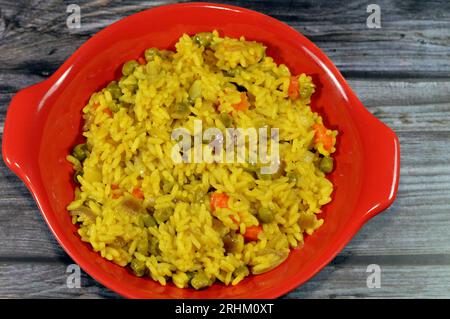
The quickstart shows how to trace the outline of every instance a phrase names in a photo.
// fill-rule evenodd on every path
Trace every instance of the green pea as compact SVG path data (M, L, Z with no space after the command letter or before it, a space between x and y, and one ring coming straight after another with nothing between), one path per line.
M212 285L212 281L208 278L204 272L200 271L196 273L191 280L190 283L193 288L197 290L203 289Z
M233 120L232 116L231 116L227 113L223 112L225 113L220 113L219 117L220 117L221 122L223 123L226 128L230 128L232 126Z
M155 256L160 254L159 246L159 242L157 238L155 237L151 237L149 241L149 251L151 255Z
M159 49L155 48L150 48L146 50L145 49L144 55L147 62L153 61L155 58L155 57L159 55Z
M142 216L142 219L144 223L145 227L153 227L157 226L157 223L154 217L149 214L147 214Z
M88 152L87 146L84 142L83 144L79 144L75 146L72 153L74 157L81 161L85 160L89 153Z
M133 272L136 276L140 277L144 276L146 271L146 267L145 262L135 258L131 261L130 265Z
M195 43L206 48L207 47L209 47L211 43L213 38L213 34L210 32L200 32L200 33L195 34L193 38Z
M113 98L114 99L118 100L122 95L122 92L117 82L115 81L111 81L106 88L111 94Z
M334 163L333 158L329 157L323 157L320 161L319 165L319 169L323 172L326 173L330 173L333 169Z
M169 108L170 116L175 119L182 119L187 117L190 113L190 109L188 104L184 103L178 103L173 105Z
M117 113L120 109L120 104L114 103L115 102L111 103L108 106L108 107L113 113Z
M165 208L156 210L153 217L154 217L159 224L162 223L166 222L172 215L174 211L173 208L169 207Z
M202 88L201 81L199 80L195 80L191 86L189 90L189 98L193 101L195 102L196 99L202 96Z
M274 216L272 210L266 207L261 207L258 211L258 212L257 216L260 221L264 223L269 223L273 221L274 220Z
M128 75L132 74L135 69L135 68L139 66L139 63L135 60L131 60L124 63L124 64L122 68L122 72L124 76L128 76Z

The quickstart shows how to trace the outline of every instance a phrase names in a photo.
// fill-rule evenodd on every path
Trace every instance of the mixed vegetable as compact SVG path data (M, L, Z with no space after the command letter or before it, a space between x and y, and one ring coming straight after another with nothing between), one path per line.
M192 196L195 203L207 203L213 217L213 227L222 239L224 252L228 254L237 254L242 253L247 243L256 242L263 238L266 225L275 225L280 219L276 209L263 206L255 207L251 214L257 219L255 223L245 224L241 219L239 212L230 210L230 196L224 192L200 190L193 191ZM235 100L222 109L220 104L215 106L220 121L226 129L235 126L239 116L256 108L256 93L248 83L237 78L255 63L265 58L265 47L255 47L248 51L252 54L247 65L242 62L230 67L222 61L218 61L214 54L214 50L227 50L231 53L242 48L238 46L218 47L213 40L213 34L209 32L201 32L192 37L193 43L204 50L204 61L212 63L223 72L227 87L225 99L233 96ZM144 51L144 56L124 63L121 70L123 77L118 81L111 81L104 90L112 97L102 112L113 118L114 114L128 108L130 104L124 97L124 92L136 92L137 80L134 75L136 70L140 70L156 59L166 60L172 58L173 52L151 48ZM147 228L158 227L174 216L174 209L170 207L154 209L145 204L146 195L140 186L127 191L116 184L111 184L111 197L116 200L121 210L133 216L139 216L139 222ZM311 152L314 156L313 164L326 175L334 170L334 161L330 154L334 151L335 135L322 124L317 122L311 126L314 133L311 143ZM186 88L186 97L171 104L167 109L170 119L176 122L187 119L195 110L196 103L205 96L208 87L204 87L200 78L195 78ZM311 79L304 74L292 75L287 73L286 80L288 84L283 88L286 99L308 103L315 89ZM290 169L285 161L280 161L278 170L272 174L262 174L259 165L253 164L243 165L244 170L258 180L273 180L285 177L291 183L299 183L303 177L300 172ZM89 157L90 147L84 142L73 147L72 155L79 163L74 174L74 179L78 184L83 174L83 162ZM214 281L203 270L189 273L189 284L196 290L211 286ZM137 276L141 277L147 274L148 268L143 260L133 257L129 265L132 272ZM155 255L159 254L159 240L151 235L148 240L148 247L139 247L143 252ZM79 209L72 211L73 215L94 220L95 215L90 207L83 206ZM243 265L235 269L233 275L245 277L251 273L262 272ZM227 210L236 230L226 226L222 215L217 214L219 210ZM164 179L161 183L162 192L169 194L176 182ZM280 253L277 261L268 268L275 267L288 257L286 253ZM271 127L264 119L260 127ZM99 102L93 102L94 110L100 107ZM119 246L127 244L122 241L114 243Z

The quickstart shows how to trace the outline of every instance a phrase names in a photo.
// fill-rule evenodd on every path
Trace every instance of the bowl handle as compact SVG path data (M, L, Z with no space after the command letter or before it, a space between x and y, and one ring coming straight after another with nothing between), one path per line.
M373 217L391 205L395 199L398 187L400 172L400 147L397 135L387 126L374 116L357 100L361 107L354 108L353 111L358 110L359 116L356 124L361 140L363 151L363 163L364 179L362 182L362 190L360 196L360 207L359 211L364 222Z
M36 142L36 134L40 134L40 129L38 125L39 112L42 111L41 105L44 101L43 98L48 89L48 83L44 81L21 90L15 94L8 108L4 126L2 148L3 158L8 167L24 181L27 186L30 186L31 176L33 170L30 169L31 165L35 165L33 158L37 157L39 146Z

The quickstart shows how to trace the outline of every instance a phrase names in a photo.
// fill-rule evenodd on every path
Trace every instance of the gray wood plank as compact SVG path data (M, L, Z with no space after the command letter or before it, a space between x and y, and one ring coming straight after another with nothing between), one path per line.
M354 264L345 262L338 265L330 265L326 267L312 279L303 285L284 296L284 298L387 298L446 298L449 294L448 278L450 274L450 265L444 265L393 265L380 260L375 259L370 261L376 263L381 267L381 288L368 288L366 283L369 273L365 272L369 263ZM81 288L67 288L67 282L67 263L38 263L30 264L24 263L16 264L0 263L0 298L121 298L117 294L103 287L82 271Z
M347 264L339 266L328 266L321 271L317 276L284 297L289 298L299 298L303 299L312 298L448 298L450 292L450 288L448 284L448 277L450 274L450 267L448 264L444 265L401 265L403 266L378 263L381 268L381 288L367 288L367 277L370 273L366 273L368 262L360 265L355 265Z
M450 5L448 1L410 1L402 2L385 0L377 1L381 9L381 29L369 29L366 24L368 2L362 0L345 2L315 1L241 1L226 1L227 2L259 11L270 15L287 23L307 36L328 54L345 75L364 75L371 71L371 75L410 76L435 76L448 78L450 69ZM61 1L43 2L35 0L24 2L1 0L0 35L0 71L13 70L19 73L48 76L78 47L93 34L113 22L133 13L173 1L78 1L82 14L82 28L78 30L69 30L66 26L66 3Z
M0 298L119 298L120 296L113 292L105 288L81 270L81 288L69 288L67 284L68 277L72 272L67 272L67 266L71 264L69 261L65 263L15 263L11 264L5 263L0 263Z
M312 1L254 1L227 2L260 11L286 22L315 42L334 62L348 79L356 93L371 112L397 132L401 143L401 176L398 199L390 209L369 221L334 261L309 282L287 295L286 298L340 298L416 297L441 298L450 296L448 278L450 271L450 126L450 2L444 0L422 1L377 1L382 11L382 28L375 30L366 28L366 1L359 0L346 2ZM113 22L132 13L172 1L76 1L82 7L82 29L73 31L66 28L66 1L43 2L38 0L24 1L0 0L0 136L3 131L3 124L8 104L16 91L46 78L79 46L93 34ZM24 185L0 162L0 298L17 297L119 297L83 273L81 289L70 289L65 286L67 265L72 262L52 236ZM366 285L366 268L371 262L382 266L382 289L368 289Z

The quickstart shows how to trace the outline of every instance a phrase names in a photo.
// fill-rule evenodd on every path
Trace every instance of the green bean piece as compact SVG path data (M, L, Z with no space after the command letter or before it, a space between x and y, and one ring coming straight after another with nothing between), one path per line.
M84 142L83 144L79 144L75 146L72 153L74 157L81 161L85 160L88 155L88 151L87 146Z
M155 211L153 218L154 217L159 224L162 223L166 222L172 215L174 211L173 208L169 207L166 208L158 209Z
M157 238L155 237L151 237L149 241L149 250L150 254L155 256L160 254L159 246L159 242Z
M173 57L174 52L170 50L161 50L160 53L161 58L165 59L169 59Z
M149 214L147 214L142 216L142 219L144 223L145 227L153 227L157 226L157 223L154 217Z
M196 273L191 280L190 283L193 288L197 290L203 289L212 285L212 281L208 278L204 272L199 271L199 272Z
M257 218L263 223L269 223L273 221L274 220L274 216L272 210L266 207L261 207L258 211Z
M244 247L244 238L242 235L232 232L228 234L227 234L222 238L225 251L228 253L240 253Z
M173 105L169 108L170 114L170 116L175 119L182 119L187 117L190 113L190 109L188 104L184 103L178 103Z
M117 100L122 96L122 92L121 89L116 81L111 81L106 88L111 94L113 98L113 99Z
M132 60L125 62L122 68L122 72L124 76L127 76L133 73L135 69L135 68L139 66L139 63L135 60Z
M206 48L210 46L213 38L213 34L210 32L200 32L200 33L195 34L193 38L195 43Z
M233 118L228 113L224 112L225 113L220 113L220 115L219 116L221 121L225 127L226 128L231 128L233 122Z
M201 81L199 80L195 80L191 86L189 90L189 97L194 103L197 98L201 97L202 93L202 88Z
M319 168L322 172L327 173L328 173L332 172L334 164L333 158L329 157L323 157L320 162L319 164Z
M146 271L146 267L145 262L135 258L133 258L130 264L131 268L133 272L136 276L140 277L144 276Z
M144 55L147 62L153 61L155 58L155 57L160 55L159 49L155 48L150 48L146 50L145 49Z

